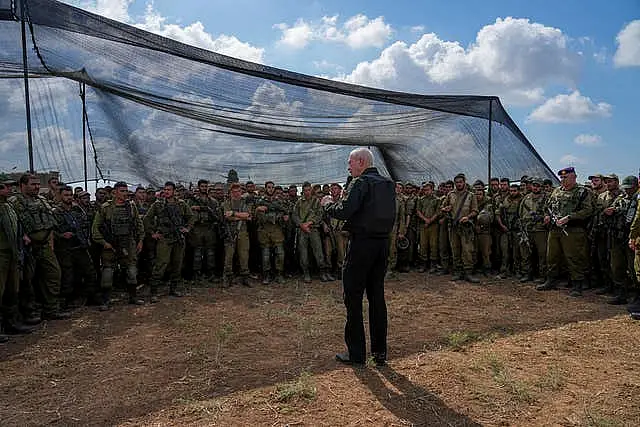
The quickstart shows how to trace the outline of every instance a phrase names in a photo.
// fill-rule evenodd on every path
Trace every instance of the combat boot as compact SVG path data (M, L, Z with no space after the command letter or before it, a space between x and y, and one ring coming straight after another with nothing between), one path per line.
M310 274L308 271L304 271L303 274L303 282L306 283L311 283L312 281Z
M470 273L468 273L464 275L464 280L465 280L470 283L474 283L475 284L480 283L480 280L474 276Z
M569 294L569 296L574 297L578 297L582 296L582 280L574 280L572 289Z
M392 270L388 270L385 275L385 281L394 281L398 280L398 277L396 272Z
M241 284L246 287L251 287L249 280L249 277L245 275L241 277Z
M620 305L627 304L628 300L627 297L627 293L626 289L623 284L617 284L616 289L617 287L617 290L614 296L607 301L608 304L613 305Z
M556 289L557 285L557 279L550 278L548 277L544 283L537 285L535 289L538 291L544 291Z
M451 280L454 281L458 281L463 280L464 276L461 272L456 271L452 277Z
M603 295L612 294L614 291L613 283L608 281L605 285L600 287L596 289L595 294L598 295Z
M533 275L532 273L528 273L528 274L522 276L519 281L521 282L519 283L525 283L533 281Z
M421 265L420 266L417 271L419 273L424 273L428 271L428 263L426 262Z
M275 281L277 284L281 284L284 283L284 278L282 274L282 272L277 272L275 279Z
M261 285L269 285L271 282L270 273L267 271L266 270L263 274L263 279L261 283L263 284Z

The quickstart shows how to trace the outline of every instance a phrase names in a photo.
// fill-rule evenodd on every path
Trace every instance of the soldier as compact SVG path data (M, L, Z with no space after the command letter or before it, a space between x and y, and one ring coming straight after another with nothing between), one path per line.
M607 303L617 305L626 304L629 295L637 286L633 263L634 253L627 243L633 217L637 209L637 201L638 179L633 176L627 176L622 183L622 193L618 195L609 208L605 211L605 215L610 215L612 224L609 231L610 263L611 276L616 294Z
M23 268L24 258L24 247L23 236L17 214L8 200L11 182L1 182L0 187L0 299L1 303L0 318L0 323L5 334L23 334L30 333L32 329L19 323L18 296L20 281L20 275ZM8 342L8 337L0 333L0 343Z
M602 193L604 193L607 189L604 182L604 177L603 175L598 173L590 176L588 178L591 182L591 188L593 192L595 197L597 197Z
M89 253L91 225L87 214L79 204L73 202L73 195L71 186L67 186L62 189L61 196L61 203L54 208L57 224L54 230L55 240L55 251L61 270L61 277L60 302L64 309L77 308L83 305L85 301L96 304L101 304L106 308L107 301L104 295L99 295L97 288L97 278L92 259Z
M500 236L500 245L502 256L502 263L498 278L508 278L511 272L516 276L519 281L522 277L521 264L520 239L519 208L522 198L518 184L511 184L508 197L503 198L495 213L497 222L502 232Z
M312 188L310 182L305 182L302 187L303 195L296 203L293 210L292 220L298 229L297 249L300 255L300 264L303 271L303 279L305 283L310 283L311 279L309 268L309 257L308 252L310 246L317 265L321 274L321 281L326 282L335 280L327 271L323 253L319 229L321 225L323 212L320 201L312 195Z
M335 251L338 277L340 280L342 276L342 269L348 238L348 233L342 231L342 226L344 222L333 217L325 216L324 220L325 234L324 246L325 250L327 266L332 266L332 255ZM329 189L331 201L336 203L342 198L342 186L337 183L332 183Z
M185 247L185 234L189 233L193 227L195 221L192 211L186 203L175 196L176 185L169 181L164 184L163 199L156 200L143 219L145 229L156 242L156 256L150 281L151 303L156 303L158 299L158 289L166 272L169 280L169 296L181 297L182 293L178 289Z
M406 182L404 186L405 195L404 199L406 219L405 222L407 226L405 237L409 240L409 246L406 251L400 254L399 259L399 271L404 272L409 272L416 261L417 248L419 243L418 238L417 218L416 211L418 199L417 188L410 182Z
M493 199L493 197L499 193L500 189L500 179L497 177L492 177L490 180L488 194L486 195L489 199Z
M636 294L627 308L632 318L636 320L640 320L640 290L637 286L640 281L640 200L640 190L638 190L634 196L636 202L631 205L636 207L634 213L632 208L629 210L627 218L628 219L633 216L631 223L628 241L629 248L633 250L635 254L634 261L634 270L632 270L632 275L635 271Z
M612 241L611 239L614 211L612 207L613 202L621 193L619 186L619 180L616 174L611 174L604 177L605 191L599 193L595 201L595 214L593 220L592 246L597 260L597 265L599 268L595 271L598 275L597 279L600 283L600 287L595 293L599 295L610 293L618 293L621 291L615 288L612 276L610 255L612 249L610 245Z
M450 227L450 215L441 215L439 222L439 235L438 237L439 247L440 271L437 273L440 275L449 274L451 271L451 248L449 231ZM446 181L442 188L442 194L440 197L441 205L449 193L453 191L454 185L454 181Z
M292 184L287 188L287 192L284 196L284 204L290 220L285 223L284 231L285 235L285 241L284 245L285 251L285 269L288 275L290 276L294 274L298 271L298 266L296 248L296 233L297 227L291 219L292 217L293 209L298 199L297 190L297 186Z
M441 211L446 215L450 217L450 238L453 261L454 275L453 280L465 280L472 283L479 283L479 279L472 275L473 265L473 253L475 249L475 241L473 221L477 215L478 211L477 200L472 192L467 189L466 178L464 174L460 173L454 177L455 190L446 195L442 205Z
M549 179L548 178L543 180L543 192L546 196L550 195L554 188L553 187L553 182Z
M423 272L428 271L430 275L436 273L436 266L438 262L438 220L440 216L440 200L434 193L434 184L431 182L426 182L423 187L423 196L418 200L416 210L416 215L418 219L419 229L419 240L420 258L423 264L418 271Z
M389 258L387 271L385 280L397 280L397 243L398 239L405 238L406 230L406 216L404 211L405 205L402 199L403 197L403 184L400 182L396 182L395 186L396 196L396 212L394 224L389 237Z
M492 199L485 194L484 182L477 180L473 186L475 195L478 205L478 215L476 218L477 256L480 262L482 274L486 277L491 269L492 232L492 225L494 221L495 210L492 204ZM499 179L495 178L496 190Z
M48 201L52 203L56 202L57 198L57 194L59 189L59 178L56 176L51 176L47 181L47 191L44 195L44 196Z
M535 288L539 290L555 289L560 273L560 263L562 259L566 260L573 288L569 295L576 297L582 295L582 290L588 258L586 227L588 221L593 212L593 192L577 184L575 169L571 166L558 171L561 182L561 186L553 190L546 203L546 214L543 223L553 225L548 235L547 252L548 273L546 281Z
M522 271L524 275L520 281L523 282L532 281L536 275L533 269L534 265L538 267L538 283L543 283L547 269L546 259L547 245L547 227L544 223L546 197L542 190L542 181L537 178L531 178L532 192L526 195L521 202L519 209L519 219L521 226L520 251L521 249Z
M209 181L202 179L197 182L198 190L188 203L192 210L195 218L194 227L188 238L189 244L193 249L193 270L197 279L204 273L212 277L214 276L215 260L215 252L217 240L217 230L221 222L222 213L221 208L217 200L209 197L208 191Z
M104 203L96 213L92 226L91 232L93 241L103 247L101 258L102 263L101 286L106 306L108 306L113 285L114 272L118 266L126 272L127 289L129 296L129 304L144 305L144 300L137 298L137 258L143 246L144 229L142 219L134 203L128 199L128 191L126 182L117 182L113 189L113 199Z
M54 253L54 240L53 232L56 222L51 205L47 199L39 195L40 181L36 175L25 174L20 177L20 192L9 198L24 228L25 243L30 249L30 254L25 263L24 278L26 282L24 287L25 307L28 310L33 307L33 290L42 305L42 319L64 319L70 317L70 313L60 311L58 298L60 291L60 267Z
M230 198L223 203L223 207L225 226L224 249L224 265L222 286L226 287L230 286L233 273L233 264L234 256L237 253L240 266L240 276L242 285L249 286L249 254L250 242L248 233L247 222L252 219L251 213L245 200L242 196L242 190L240 185L236 182L230 185Z
M283 227L289 219L285 204L275 196L275 185L273 181L267 181L265 184L265 192L264 196L256 201L255 215L257 224L257 234L261 250L262 260L263 284L266 285L270 283L272 279L270 276L271 266L271 250L275 250L275 280L278 284L283 282L284 258L284 236Z

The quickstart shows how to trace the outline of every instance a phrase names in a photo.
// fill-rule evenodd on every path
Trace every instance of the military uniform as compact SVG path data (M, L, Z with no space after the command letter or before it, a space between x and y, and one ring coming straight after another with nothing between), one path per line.
M284 218L287 214L286 205L281 201L272 195L266 195L256 201L256 212L255 217L257 224L257 235L261 250L262 260L263 283L267 284L270 280L269 276L271 268L271 249L275 250L275 258L276 280L281 282L284 268L284 237L283 227L285 224Z
M160 233L160 237L156 240L156 255L150 282L150 287L152 302L157 299L157 293L166 271L169 282L169 295L180 296L177 286L180 279L185 248L185 237L181 229L191 230L195 220L191 208L183 201L174 197L156 200L151 206L143 219L145 230L152 235Z
M303 271L305 281L310 282L309 263L309 246L310 246L317 265L321 272L324 281L327 279L326 274L326 267L319 230L322 220L323 212L318 199L312 196L308 200L303 197L299 198L293 210L292 220L298 228L297 250L300 256L300 265ZM312 222L309 233L300 229L300 225L308 222Z
M86 300L93 303L103 303L106 296L98 294L96 272L89 251L91 225L87 214L80 206L73 204L67 207L61 203L53 209L57 222L54 233L55 237L55 252L61 268L61 285L60 294L61 302L66 308L78 303L81 304ZM69 232L71 237L65 237Z
M566 261L573 287L572 295L580 295L582 290L588 261L588 252L586 226L593 213L593 194L589 189L577 184L570 189L562 187L555 188L547 200L545 210L553 214L551 221L552 225L548 235L547 252L548 273L546 282L538 286L537 290L543 290L555 288L555 284L560 274L560 267L562 259ZM568 216L568 223L563 226L557 226L556 221Z
M440 215L440 199L434 194L422 196L418 201L416 209L416 214L420 225L419 230L419 255L424 267L423 271L427 270L427 265L431 268L430 272L435 272L435 267L438 261L438 219ZM427 218L429 222L425 222L422 218Z
M614 304L625 304L631 290L637 287L636 277L634 273L634 253L628 244L628 239L633 218L637 209L637 198L635 194L629 195L623 191L613 202L611 206L614 210L612 217L612 222L609 233L610 263L611 276L616 290L616 295L608 302Z
M235 200L229 199L223 203L223 212L233 211L232 217L225 217L224 257L223 286L230 284L230 279L233 274L233 265L234 257L237 253L239 263L241 280L244 285L248 285L248 277L250 273L249 266L249 257L250 241L248 232L247 221L236 217L235 213L250 213L250 208L244 199Z
M438 236L439 256L441 269L440 274L448 274L451 270L451 249L450 234L451 220L450 215L442 215L438 222ZM444 195L440 197L441 207L447 196Z
M12 206L7 202L6 198L0 198L0 299L2 307L0 321L5 329L17 323L18 317L18 296L20 281L20 273L23 266L23 258L22 236L17 215ZM0 335L0 337L0 342L7 340Z
M523 272L521 262L520 239L519 208L522 197L519 192L516 196L510 195L503 199L502 203L497 207L496 216L499 220L507 229L500 236L500 245L502 256L502 262L500 270L501 277L507 277L511 272L519 277Z
M142 241L144 234L144 228L142 220L134 203L126 200L122 203L112 200L103 204L96 214L92 226L92 240L103 247L101 256L102 266L102 272L100 284L106 300L112 289L115 270L118 266L125 271L129 302L139 304L144 302L136 298L137 289L137 246ZM112 248L105 248L106 243L111 244Z
M532 280L534 276L545 277L547 270L547 264L546 260L548 232L547 226L544 224L546 196L543 192L537 193L533 192L526 195L521 202L519 210L519 217L522 228L521 248L522 264L522 272L527 276L523 279ZM534 265L538 265L538 274L532 270ZM536 261L533 257L537 257L537 263Z
M222 216L221 208L218 201L205 195L197 194L187 202L192 209L195 220L193 230L189 233L188 240L189 245L193 248L193 271L196 276L200 275L202 272L207 271L210 275L214 275L215 261L215 253L217 241L217 230L221 222Z
M51 204L43 196L31 196L18 193L9 199L24 228L24 233L31 239L29 254L25 259L24 274L23 278L25 282L20 290L26 312L34 307L34 296L31 292L35 292L35 297L42 305L42 318L59 318L59 300L61 272L60 267L52 247L53 232L56 222Z
M478 204L474 194L466 188L460 191L455 190L446 195L442 204L442 208L451 207L450 216L450 228L449 237L453 259L453 266L455 274L454 280L465 278L463 279L473 282L479 281L472 276L473 264L473 253L475 250L475 234L474 225L472 221L478 213ZM465 216L470 220L463 224L459 220Z
M405 205L401 194L396 194L396 211L394 224L389 236L389 253L387 275L387 279L391 279L395 278L397 263L397 242L398 236L406 236L406 217L404 209Z
M492 226L495 214L493 205L490 198L483 196L482 200L478 201L478 214L476 218L475 228L477 243L477 252L479 261L483 274L487 274L491 269L492 237Z
M605 214L605 210L612 206L613 202L622 192L618 189L613 191L607 190L599 194L595 200L595 204L594 227L592 239L595 250L595 256L597 256L599 271L599 279L601 283L601 289L595 293L601 294L609 291L613 291L614 285L611 268L611 252L613 216Z
M636 279L636 296L629 305L628 309L635 320L640 320L640 290L637 286L640 281L640 189L634 196L636 200L635 207L635 212L631 223L629 237L629 242L634 242L635 246L634 268ZM629 215L632 211L628 211Z
M138 255L138 282L147 283L151 276L155 258L156 246L156 242L146 230L143 240L143 246L141 251ZM148 200L143 202L137 201L135 202L140 217L144 218L153 201Z

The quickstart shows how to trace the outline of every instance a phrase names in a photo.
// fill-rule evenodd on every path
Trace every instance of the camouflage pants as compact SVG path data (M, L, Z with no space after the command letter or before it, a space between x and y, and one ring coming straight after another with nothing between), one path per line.
M509 231L502 234L500 244L502 256L501 273L505 273L511 271L515 274L521 273L522 268L521 261L520 242L520 238L517 232L513 231Z
M199 273L204 270L212 273L215 266L215 251L217 236L212 224L199 224L194 227L189 234L188 241L189 246L193 248L193 273Z
M334 251L336 252L337 266L338 270L342 270L342 268L346 251L346 246L348 242L348 238L340 231L331 230L329 235L325 236L324 241L324 246L326 257L326 262L325 260L327 266L332 266L332 255Z
M525 245L521 245L522 265L522 272L526 274L537 274L532 270L534 263L534 257L537 257L538 272L540 277L545 277L547 270L546 253L547 255L547 231L531 231L528 233L529 237L529 246Z
M455 271L470 273L473 268L473 253L475 249L475 238L473 230L466 226L459 226L451 229L449 237L453 259L453 267Z
M258 229L258 239L262 253L262 269L265 273L271 271L271 248L275 248L276 259L275 262L275 267L277 272L282 273L284 266L284 234L282 228L276 224L266 224Z
M640 249L635 250L634 264L634 268L636 279L636 284L640 284Z
M0 251L0 299L2 302L2 317L5 322L12 322L17 315L19 283L20 283L19 276L18 261L15 252L11 250L4 249Z
M101 258L102 262L102 273L100 285L103 291L108 294L113 286L114 274L117 267L126 272L126 278L127 288L131 296L135 295L137 283L137 260L138 256L136 248L136 243L132 240L123 242L113 249L103 249Z
M166 273L168 277L171 286L175 287L180 279L185 246L184 240L175 240L159 239L157 241L155 262L153 268L150 283L151 294L156 296L159 287Z
M397 266L397 230L394 229L389 236L389 244L388 267L388 271L395 271Z
M585 231L581 229L572 230L568 229L568 236L558 230L551 230L548 234L547 254L548 272L548 277L554 279L560 275L562 262L563 258L565 260L568 268L570 277L572 281L583 281L588 262L588 256L587 239Z
M440 262L443 268L448 269L451 267L451 250L450 233L448 224L445 222L439 224L439 240L438 238L439 246L439 254Z
M97 283L97 278L91 257L87 248L72 248L74 249L57 250L56 254L61 270L61 282L60 293L61 303L69 303L74 297L82 297L91 298L95 296Z
M31 284L35 295L35 299L42 304L43 315L56 313L59 309L59 304L58 299L60 291L61 270L59 264L53 251L48 242L42 243L31 243L31 254L25 261L24 279Z
M245 231L240 231L236 239L232 239L225 241L224 266L223 276L228 277L233 276L233 265L234 257L237 253L240 267L240 276L248 276L250 272L249 269L249 251L250 247L249 234Z
M300 255L300 265L304 272L308 272L309 268L309 246L310 246L317 265L320 270L324 270L325 268L324 257L320 235L319 230L315 229L310 229L312 230L308 233L300 231L298 237L298 243L297 247Z
M612 274L613 281L616 286L622 286L626 287L631 284L635 285L636 280L634 268L634 252L628 247L626 239L622 241L612 241L611 246L611 251L610 255L611 261L610 267Z
M488 233L477 234L477 252L476 263L479 259L482 266L486 270L491 269L491 261L492 235Z
M419 254L421 262L426 262L430 260L433 267L438 260L438 255L439 249L438 245L439 229L437 224L432 224L426 227L424 225L419 228Z

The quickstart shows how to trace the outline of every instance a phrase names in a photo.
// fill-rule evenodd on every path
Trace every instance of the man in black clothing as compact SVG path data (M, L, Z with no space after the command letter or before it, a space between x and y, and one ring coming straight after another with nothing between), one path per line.
M369 302L369 318L371 345L371 352L377 365L382 365L386 362L387 344L387 310L384 295L384 280L388 259L389 235L393 227L396 212L395 207L396 199L394 182L380 175L373 165L373 156L371 151L365 148L359 148L351 151L348 162L352 179L343 198L336 203L324 198L325 210L328 215L337 219L346 221L342 230L349 232L349 241L343 267L343 278L344 300L347 312L347 319L345 327L345 341L349 352L335 355L338 361L349 364L364 364L366 359L366 347L362 308L363 295L365 291Z

